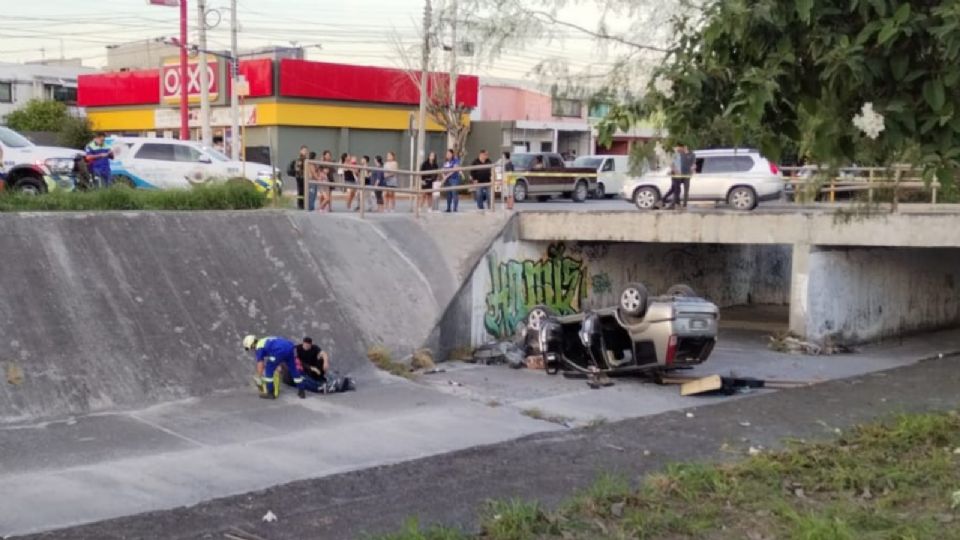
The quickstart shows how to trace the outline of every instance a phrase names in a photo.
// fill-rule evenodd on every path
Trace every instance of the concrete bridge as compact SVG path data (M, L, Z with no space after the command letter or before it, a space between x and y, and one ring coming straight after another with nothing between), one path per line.
M749 289L779 287L790 304L789 328L792 332L816 340L830 339L843 342L862 342L912 332L960 325L960 296L957 291L960 269L960 213L951 205L909 205L895 213L878 211L858 213L855 209L786 211L782 209L744 213L693 210L685 213L647 212L560 213L550 212L524 212L519 215L519 238L527 242L584 242L626 245L636 252L660 250L668 245L702 254L702 258L688 257L683 262L703 270L717 267L708 257L721 258L729 272L720 286L705 275L701 283L691 283L707 296L724 297L722 288L739 284ZM789 273L757 275L756 266L764 261L745 261L759 251L761 259L778 259L789 264ZM690 275L689 269L657 266L653 272L674 272L678 275Z

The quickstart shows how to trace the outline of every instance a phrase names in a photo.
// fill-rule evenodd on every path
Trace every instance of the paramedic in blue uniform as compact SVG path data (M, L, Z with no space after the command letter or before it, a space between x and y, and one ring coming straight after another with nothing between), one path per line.
M299 398L305 398L304 381L295 353L296 344L291 341L280 337L270 337L258 338L253 335L246 335L243 340L243 346L246 351L253 351L256 359L256 369L261 398L274 399L279 395L280 374L278 368L283 364L292 375L293 381L298 389Z
M103 187L109 187L112 183L110 167L110 159L114 158L110 146L106 144L104 132L98 132L95 137L85 148L85 158L89 169L92 174L101 178Z

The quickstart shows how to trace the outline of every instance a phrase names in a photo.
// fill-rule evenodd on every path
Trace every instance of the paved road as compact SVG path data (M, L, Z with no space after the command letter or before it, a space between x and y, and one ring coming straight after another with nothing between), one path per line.
M616 471L635 480L672 462L684 460L722 460L745 454L749 446L775 447L786 438L827 438L851 425L900 412L956 409L960 387L960 359L949 357L893 370L689 410L691 417L681 410L579 430L538 434L513 441L393 465L285 485L250 494L212 501L191 507L130 517L29 537L33 539L126 539L163 537L172 539L223 538L228 531L251 533L269 539L329 538L334 539L356 538L368 533L394 530L409 516L419 516L421 522L475 526L476 510L489 498L524 497L554 505L573 490L589 485L599 473ZM260 519L270 510L279 517L276 523L265 523ZM310 458L304 458L304 467L310 467Z

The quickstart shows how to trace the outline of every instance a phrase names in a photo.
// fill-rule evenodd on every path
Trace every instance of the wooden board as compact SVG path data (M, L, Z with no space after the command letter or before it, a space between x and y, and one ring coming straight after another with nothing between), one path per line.
M692 395L719 390L723 387L723 383L722 378L718 375L713 375L706 377L682 383L680 390L680 395L685 396Z

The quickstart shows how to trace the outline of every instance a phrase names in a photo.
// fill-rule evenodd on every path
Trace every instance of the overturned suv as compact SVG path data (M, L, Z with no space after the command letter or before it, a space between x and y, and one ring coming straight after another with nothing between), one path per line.
M674 285L663 296L650 296L646 287L639 283L630 283L622 290L618 306L599 309L566 316L553 316L547 307L535 306L527 317L527 331L537 336L544 367L548 373L570 372L616 374L634 372L657 372L700 364L708 358L716 344L719 310L715 304L698 296L687 285Z

